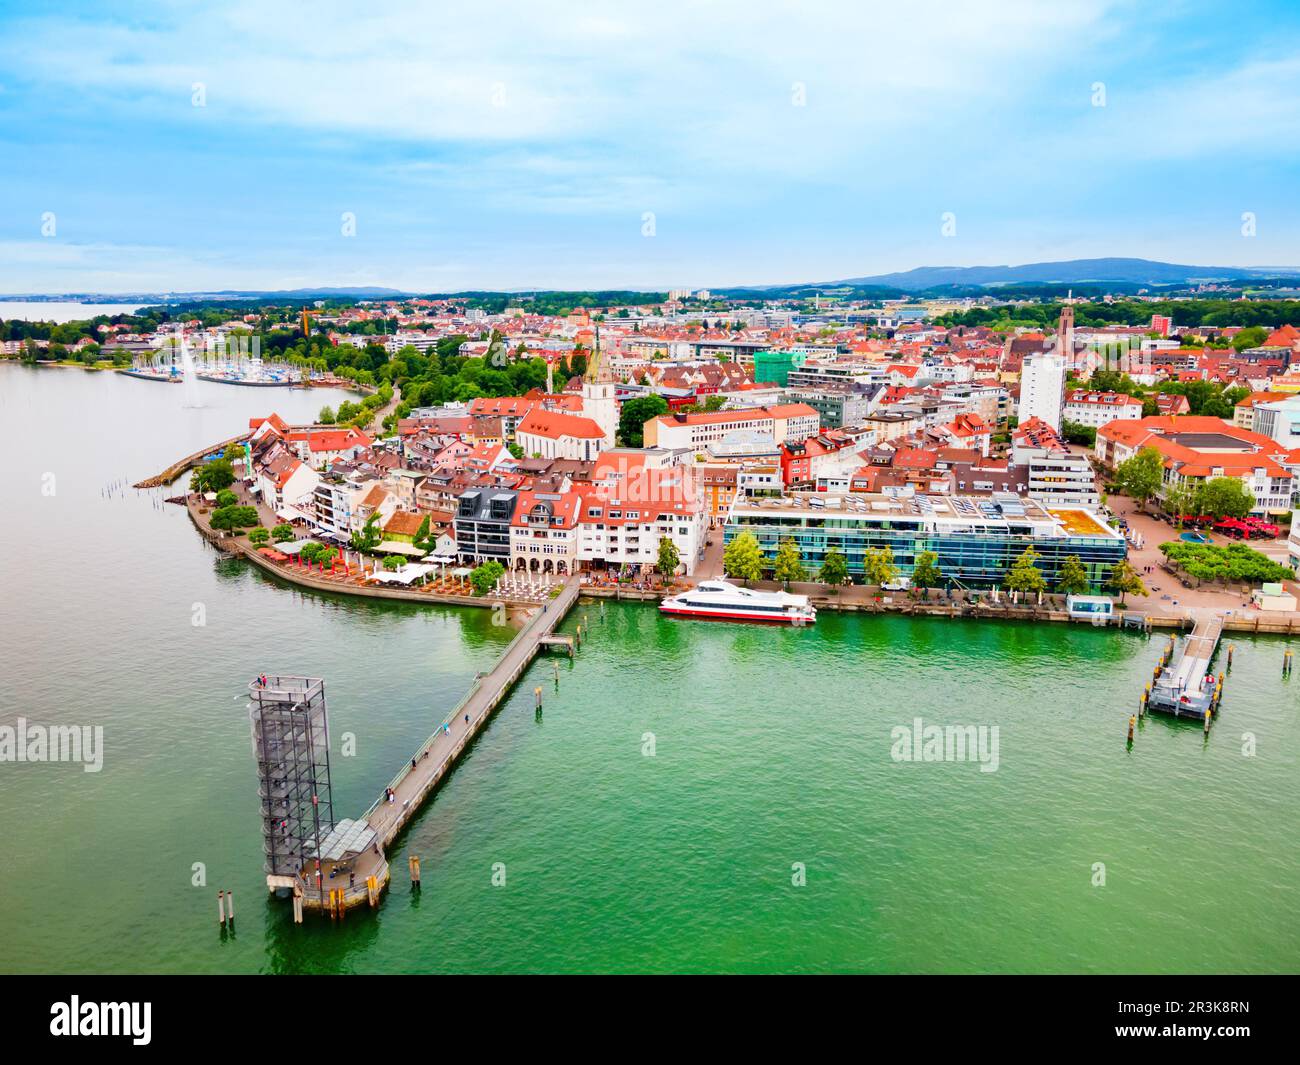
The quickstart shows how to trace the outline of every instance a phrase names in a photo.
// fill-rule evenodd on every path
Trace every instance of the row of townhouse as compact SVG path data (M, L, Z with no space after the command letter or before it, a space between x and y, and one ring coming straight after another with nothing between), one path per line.
M707 514L697 483L697 471L688 467L641 468L626 476L582 483L565 479L553 490L474 487L460 495L454 521L458 559L470 565L494 560L512 570L564 575L588 569L651 568L658 562L661 539L669 539L676 548L683 573L692 574L701 554Z

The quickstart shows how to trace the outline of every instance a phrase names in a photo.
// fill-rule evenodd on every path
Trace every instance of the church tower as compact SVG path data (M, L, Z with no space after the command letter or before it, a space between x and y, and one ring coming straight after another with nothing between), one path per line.
M583 415L596 423L603 433L603 448L615 447L618 422L618 409L615 391L615 383L603 364L600 348L599 325L595 329L594 346L582 387L582 399Z

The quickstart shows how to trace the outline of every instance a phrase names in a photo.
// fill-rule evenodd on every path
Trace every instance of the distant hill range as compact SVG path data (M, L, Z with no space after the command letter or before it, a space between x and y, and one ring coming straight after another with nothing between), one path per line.
M959 267L928 266L901 272L845 279L827 284L849 286L881 286L912 292L948 287L961 288L1032 284L1090 284L1163 285L1259 278L1300 277L1300 267L1233 267L1174 264L1137 258L1094 258L1018 265Z

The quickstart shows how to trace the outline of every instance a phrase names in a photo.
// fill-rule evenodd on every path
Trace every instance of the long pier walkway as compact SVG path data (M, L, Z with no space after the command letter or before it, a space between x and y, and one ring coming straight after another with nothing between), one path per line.
M205 456L217 452L224 452L230 445L244 442L249 436L245 433L217 444L209 446L174 463L161 473L134 484L133 488L144 489L168 485L175 481L179 476Z
M1197 620L1193 631L1183 647L1179 658L1160 671L1152 686L1149 704L1150 710L1203 720L1207 709L1212 708L1216 687L1212 679L1208 684L1205 678L1212 677L1212 664L1223 630L1223 618L1207 613Z
M387 786L394 794L391 802L382 795L362 816L376 832L382 845L387 847L418 810L501 702L578 599L580 588L579 577L570 577L557 597L547 602L528 621L512 641L491 671L478 677L467 694L439 727L421 746Z

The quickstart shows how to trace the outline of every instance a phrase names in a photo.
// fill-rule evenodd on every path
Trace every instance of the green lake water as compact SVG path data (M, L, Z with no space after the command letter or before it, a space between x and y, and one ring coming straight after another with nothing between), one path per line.
M390 856L395 878L379 912L292 925L288 904L265 896L244 684L258 671L312 674L327 680L336 812L357 816L513 635L487 611L381 604L294 591L240 562L220 562L163 494L108 490L113 482L138 480L271 410L302 420L340 394L203 385L204 409L182 410L181 388L101 374L0 365L0 416L10 433L9 509L0 525L0 726L17 721L104 726L104 767L0 763L0 959L14 972L453 972L457 971L1292 972L1300 967L1300 924L1294 916L1300 872L1300 689L1280 676L1283 640L1239 637L1221 718L1207 741L1197 727L1148 718L1128 751L1124 728L1164 641L1089 627L823 614L812 630L667 620L647 605L583 603L565 625L587 618L591 637L554 686L552 659L540 659ZM923 722L998 727L998 764L894 761L891 729ZM237 934L223 937L216 924L216 890L236 891ZM413 896L405 872L408 852L421 855L424 891ZM546 692L541 720L532 709L534 685ZM206 869L207 886L191 887L196 862ZM346 732L355 736L355 756L339 751Z

